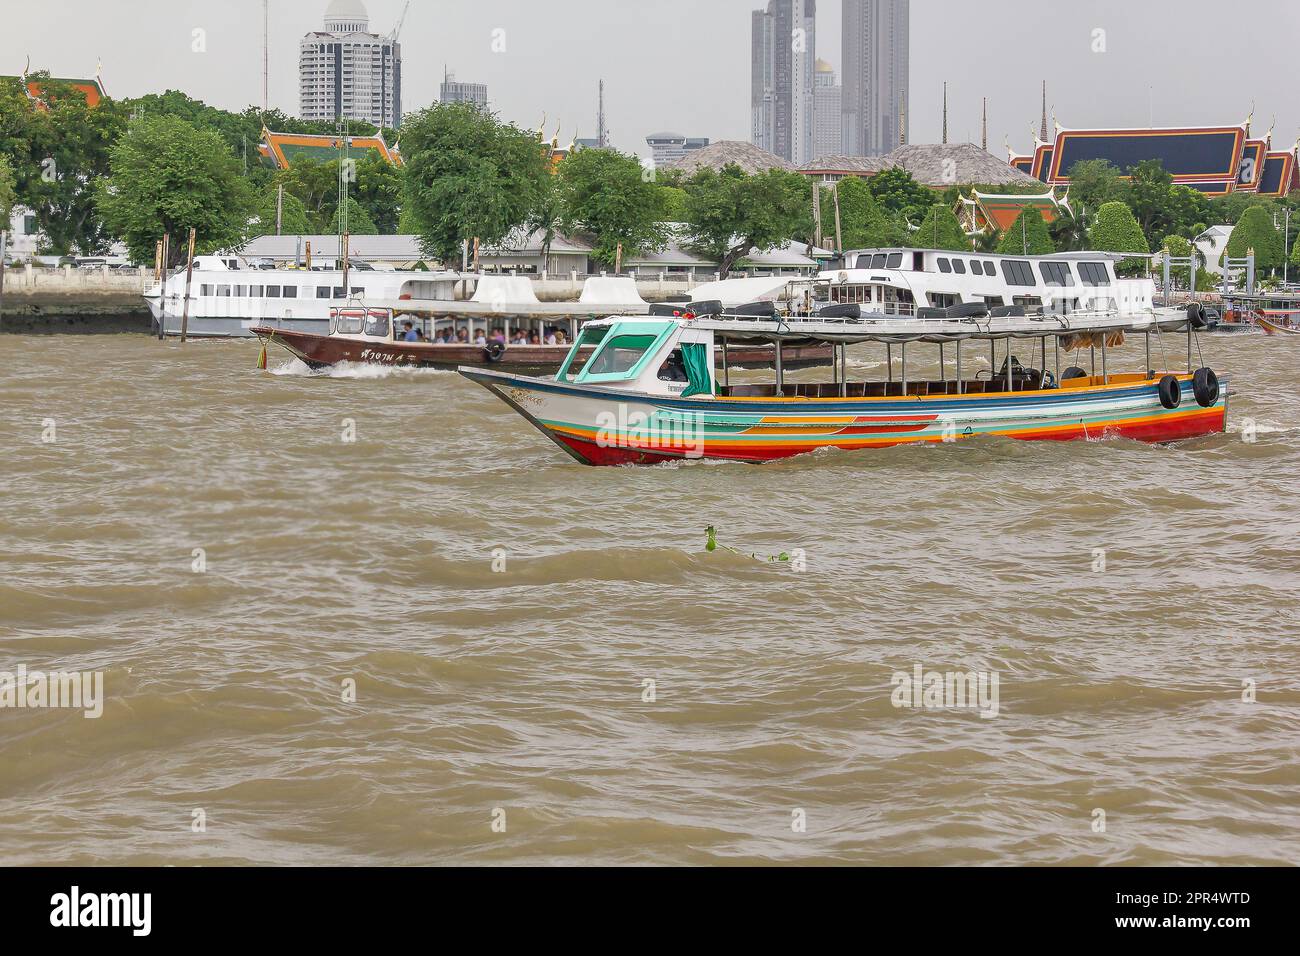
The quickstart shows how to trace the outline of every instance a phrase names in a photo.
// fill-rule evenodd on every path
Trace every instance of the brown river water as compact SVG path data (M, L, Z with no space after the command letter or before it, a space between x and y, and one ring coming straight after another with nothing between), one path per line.
M949 446L824 453L766 466L698 463L645 469L583 469L482 389L450 373L366 369L316 376L272 353L270 373L257 371L254 342L163 344L143 336L44 337L0 336L0 672L102 672L102 710L0 708L0 853L7 864L1262 864L1300 861L1300 393L1300 339L1204 337L1206 362L1231 379L1230 432L1168 448L1116 442L1029 445L994 438ZM899 679L916 670L979 675L988 694L977 709L948 699L901 707ZM881 374L881 356L868 347L853 352L856 374ZM1111 370L1140 369L1141 350L1128 347ZM707 525L724 548L705 551Z

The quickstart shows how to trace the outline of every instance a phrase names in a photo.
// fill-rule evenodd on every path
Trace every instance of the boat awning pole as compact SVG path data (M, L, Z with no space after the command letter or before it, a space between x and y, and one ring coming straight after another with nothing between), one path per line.
M722 357L723 371L724 387L729 388L729 375L728 352L728 341L724 338L722 342Z
M775 364L777 391L778 397L783 396L783 349L781 340L779 338L775 344Z
M893 379L893 368L892 347L892 343L887 343L887 361L888 369L887 382L892 383Z
M1108 385L1107 341L1108 335L1104 331L1101 335L1102 344L1101 348L1102 362L1102 371L1103 385Z
M962 340L959 338L956 343L956 367L957 389L957 394L960 395L964 393L964 386L962 369L961 352Z
M901 359L901 394L906 396L908 384L906 345L905 342L900 345Z
M1012 375L1012 339L1007 338L1006 373L1006 384L1008 393L1014 392L1014 387Z
M847 397L847 345L842 343L839 347L841 367L839 376L840 380L839 396L843 397Z
M1091 373L1092 377L1096 378L1096 349L1095 344L1090 344Z
M947 395L946 365L944 344L940 341L939 346L939 357L940 379L944 384L944 391Z
M1193 327L1190 318L1187 324L1187 370L1190 375L1193 371L1193 361L1192 357L1193 345Z
M1053 336L1055 365L1055 375L1058 386L1061 380L1060 344L1060 340L1059 336Z
M1040 390L1043 386L1043 381L1045 376L1047 361L1046 351L1047 337L1043 336L1040 343L1041 349L1041 362L1040 383Z
M1146 370L1148 373L1153 370L1152 364L1151 347L1151 334L1148 330L1145 334Z

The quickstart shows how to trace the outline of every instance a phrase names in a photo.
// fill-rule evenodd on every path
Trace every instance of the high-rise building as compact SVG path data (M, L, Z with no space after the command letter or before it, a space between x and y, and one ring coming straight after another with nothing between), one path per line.
M816 0L770 0L766 10L753 11L752 18L751 138L755 145L797 164L808 162L814 157L814 73Z
M690 138L677 133L663 132L650 135L646 140L651 149L655 166L661 169L683 158L691 152L710 145L709 138Z
M401 48L394 34L384 37L369 32L369 17L362 0L331 0L325 15L324 31L308 33L300 42L300 116L310 120L359 120L381 127L397 128L401 121Z
M443 81L440 87L440 100L444 103L470 103L482 108L486 109L488 105L488 92L486 84L460 82L456 81L454 73L445 72Z
M908 140L909 86L910 0L843 0L842 122L843 128L843 150L846 155L871 156L884 155Z
M816 62L814 99L814 136L813 159L842 154L842 90L832 66L819 58Z

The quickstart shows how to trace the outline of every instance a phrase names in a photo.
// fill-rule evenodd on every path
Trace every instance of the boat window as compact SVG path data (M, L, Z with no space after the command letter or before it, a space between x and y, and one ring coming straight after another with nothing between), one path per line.
M347 335L361 334L365 326L365 316L359 313L341 313L336 316L334 325L336 332Z
M230 297L231 293L231 287L228 285L217 285L216 295L219 297Z
M1035 286L1036 282L1030 265L1027 261L1013 260L1002 260L1003 275L1007 284L1013 286Z
M351 292L352 296L363 296L366 290L362 287L352 287Z
M875 269L879 269L886 268L887 255L883 253L873 255L870 268Z
M897 269L901 268L902 262L902 253L892 253L888 255L886 268L893 269Z
M316 297L319 299L327 299L331 298L331 293L332 291L330 287L318 287L316 289Z
M264 287L259 285L250 286L249 297L259 298L263 297Z
M940 308L948 308L961 303L961 297L956 293L928 292L927 294L931 307Z
M987 295L982 297L984 303L990 307L1001 307L1006 305L1005 298L999 295Z
M373 312L368 314L365 329L365 334L369 336L388 337L390 332L389 316L385 313L375 313Z
M1042 309L1042 301L1040 297L1034 296L1014 296L1012 305L1024 307L1027 312L1031 313L1035 310L1040 313Z
M271 298L279 298L281 290L280 286L266 286L266 297Z
M1103 286L1109 284L1109 274L1105 263L1099 262L1079 262L1079 268L1080 276L1084 285L1093 286Z
M972 260L970 264L972 274L977 275L983 275L983 264L978 260Z
M298 293L298 286L289 286L287 285L283 287L283 298L296 298Z
M1064 287L1074 286L1073 274L1069 267L1068 263L1052 262L1042 262L1039 267L1045 284L1049 286Z
M212 296L214 293L214 286L210 284L201 284L200 296Z
M587 369L587 374L594 375L623 374L633 368L658 337L652 334L625 334L617 336L603 346L595 360Z
M246 297L248 286L234 286L234 297Z
M568 355L557 376L557 380L564 381L570 380L581 372L589 359L594 353L593 348L601 343L610 330L610 326L588 326L583 329Z
M333 297L337 299L341 299L345 298L345 289L342 287L333 287Z
M966 266L964 260L954 259L953 264L956 273L960 275L966 274Z
M945 258L937 258L937 264L940 272L946 274L951 273L952 269L949 259Z
M658 380L677 383L684 383L690 381L683 362L681 349L679 348L671 351L658 372Z
M993 261L984 261L985 276L986 275L991 277L996 275L996 267Z

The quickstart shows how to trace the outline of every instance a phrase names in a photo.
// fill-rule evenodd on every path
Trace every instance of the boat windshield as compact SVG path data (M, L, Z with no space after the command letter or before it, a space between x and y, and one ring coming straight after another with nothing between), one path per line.
M349 335L361 334L365 326L365 314L361 312L339 312L335 319L335 331L340 334Z
M594 354L591 350L602 342L609 331L609 326L589 326L582 330L557 374L557 380L566 381L575 378L582 372L589 358Z
M368 314L365 327L365 334L369 336L382 337L387 338L390 333L390 325L388 313L384 312L375 312L373 311Z

